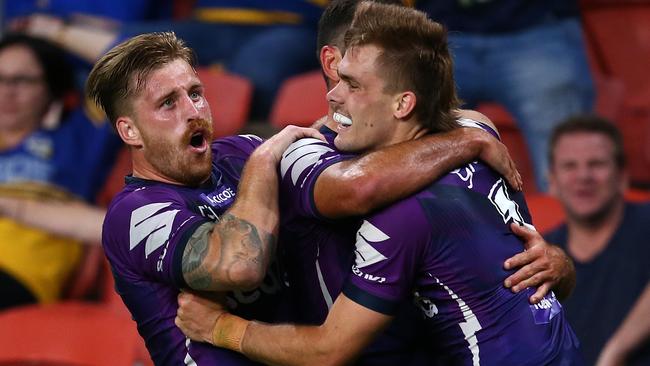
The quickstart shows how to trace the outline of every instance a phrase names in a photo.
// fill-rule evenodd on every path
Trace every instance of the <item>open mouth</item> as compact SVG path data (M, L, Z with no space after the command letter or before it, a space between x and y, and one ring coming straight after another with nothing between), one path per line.
M206 132L203 130L198 130L193 133L190 137L189 144L192 148L200 150L204 150L205 149L207 145L206 140Z

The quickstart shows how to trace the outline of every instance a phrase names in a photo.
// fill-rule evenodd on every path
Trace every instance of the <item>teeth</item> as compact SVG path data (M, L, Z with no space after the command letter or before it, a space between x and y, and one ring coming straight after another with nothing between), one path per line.
M335 121L345 126L350 126L352 125L352 121L350 118L339 113L334 113L333 116L334 121Z

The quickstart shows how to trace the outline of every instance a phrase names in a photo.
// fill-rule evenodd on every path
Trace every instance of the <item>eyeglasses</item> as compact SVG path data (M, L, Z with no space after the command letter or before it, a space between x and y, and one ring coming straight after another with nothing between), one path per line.
M22 75L11 75L13 76L0 75L0 85L6 85L11 87L15 87L22 88L33 86L42 82L43 78L42 76Z

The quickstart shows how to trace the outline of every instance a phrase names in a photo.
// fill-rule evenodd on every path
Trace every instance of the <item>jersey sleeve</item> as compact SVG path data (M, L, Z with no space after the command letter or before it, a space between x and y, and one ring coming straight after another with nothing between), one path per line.
M327 168L341 161L351 159L354 155L342 154L337 151L333 144L312 138L305 138L295 142L289 146L283 155L280 165L280 175L281 179L280 188L281 199L283 203L289 206L289 210L293 215L325 219L317 210L314 199L314 189L319 175Z
M365 307L389 315L394 315L400 304L412 292L418 270L428 244L430 236L430 226L416 199L413 198L400 202L364 220L356 235L355 252L356 257L346 284L343 291L347 297Z
M246 162L254 150L263 143L263 139L255 135L238 135L218 139L213 142L211 147L213 155L213 163L219 166L220 170L233 177L240 177Z
M152 281L166 283L178 288L185 287L181 266L183 253L188 240L198 227L211 221L188 209L180 196L169 189L162 189L155 186L136 191L113 203L107 213L103 228L103 243L104 249L113 269L123 277L136 281L145 278Z

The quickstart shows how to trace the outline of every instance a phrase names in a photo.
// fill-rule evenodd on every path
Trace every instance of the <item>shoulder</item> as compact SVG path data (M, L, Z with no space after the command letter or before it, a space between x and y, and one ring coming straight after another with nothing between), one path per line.
M105 223L109 223L115 220L130 219L131 216L140 214L153 213L160 211L164 211L176 208L177 210L186 206L181 195L170 187L154 185L145 185L141 186L133 184L124 188L113 200L109 206L106 217Z
M238 157L246 159L257 147L263 143L263 139L255 135L237 135L216 139L218 140L213 141L211 146L214 160L218 160L229 157Z
M398 237L411 239L427 237L430 235L432 226L428 219L421 202L422 199L427 199L430 195L422 192L394 203L368 217L364 223L368 223L372 225L365 228L377 227L388 237L394 238ZM363 233L364 226L358 232Z
M339 155L335 148L327 143L314 138L304 138L293 143L284 151L280 164L282 179L289 171L295 177L294 181L304 172L315 165L324 158L328 156L333 157Z

